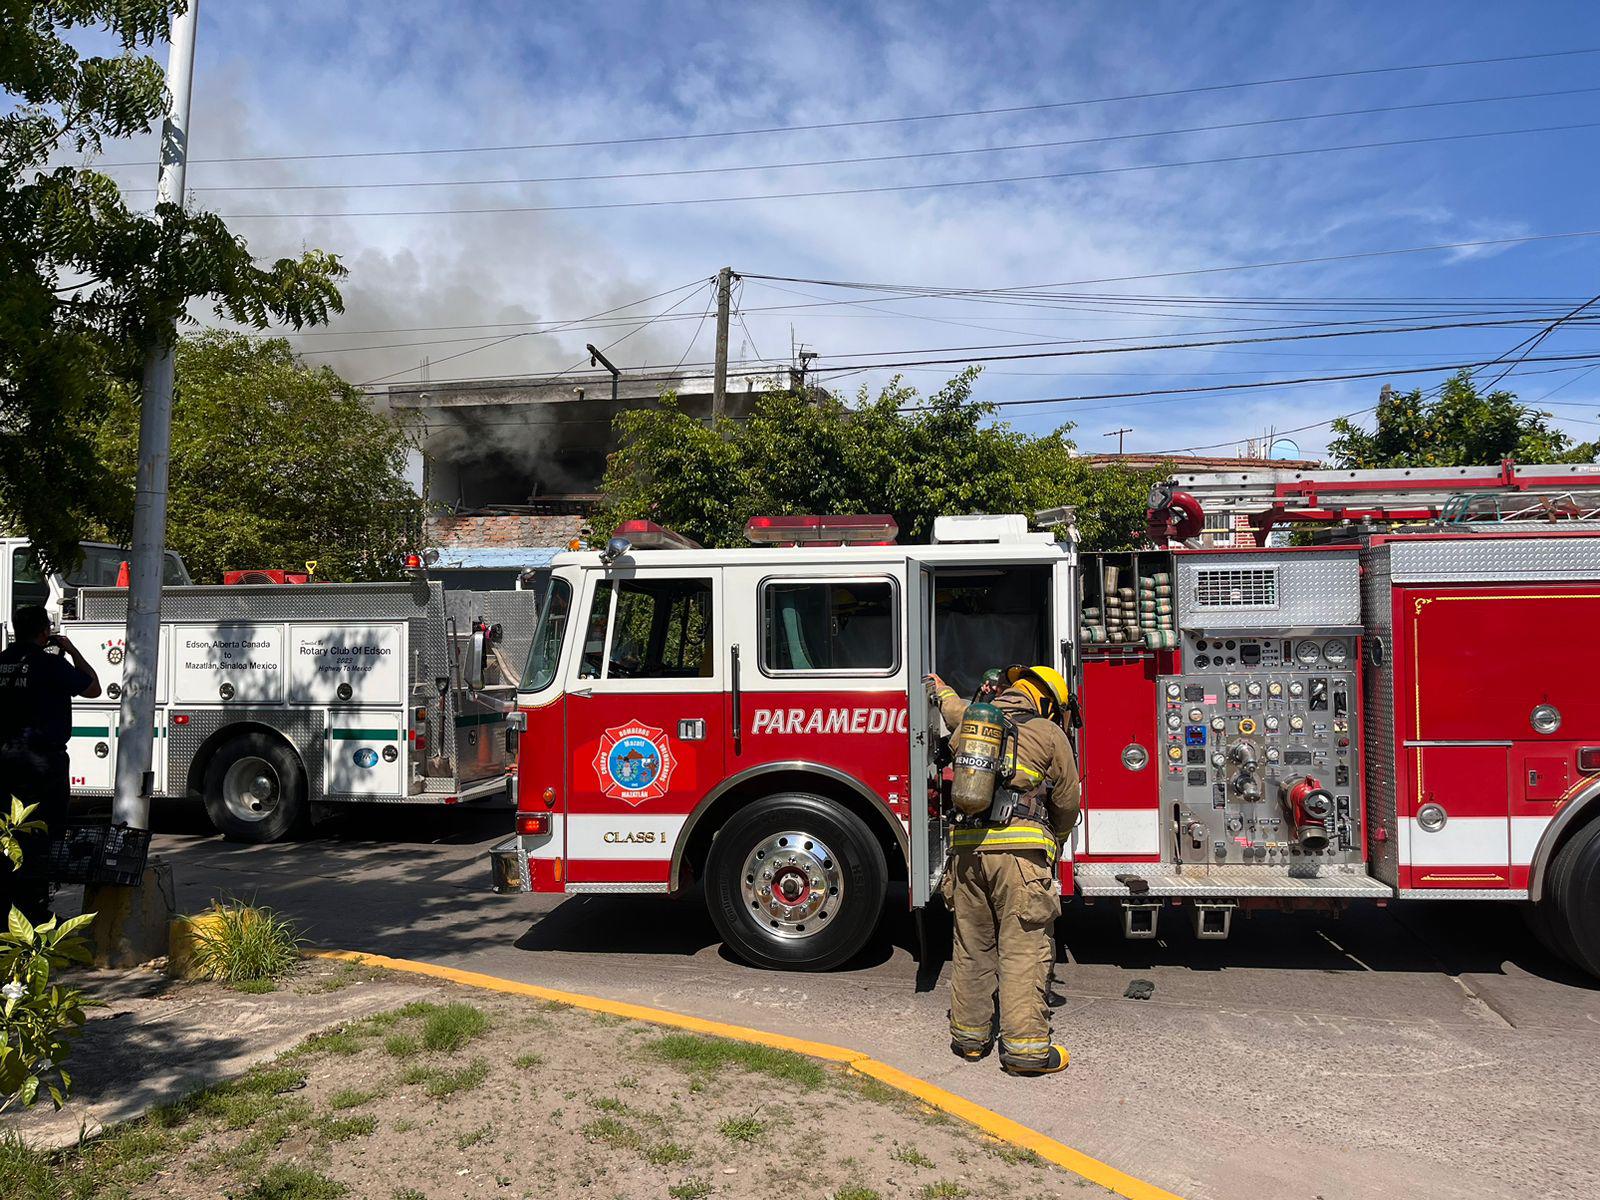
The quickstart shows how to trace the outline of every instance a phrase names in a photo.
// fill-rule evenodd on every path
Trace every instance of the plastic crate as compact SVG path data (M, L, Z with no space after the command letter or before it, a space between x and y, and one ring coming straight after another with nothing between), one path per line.
M64 827L52 834L44 872L47 879L55 883L78 884L98 883L131 886L138 884L142 878L150 844L151 833L121 824L115 826L97 822L69 821Z

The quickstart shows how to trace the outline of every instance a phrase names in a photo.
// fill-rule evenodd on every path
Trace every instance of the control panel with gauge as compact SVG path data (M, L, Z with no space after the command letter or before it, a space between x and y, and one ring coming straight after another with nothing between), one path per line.
M1354 636L1214 636L1186 630L1183 634L1182 673L1158 679L1165 856L1170 861L1224 865L1267 864L1288 867L1361 861L1358 674L1358 642Z

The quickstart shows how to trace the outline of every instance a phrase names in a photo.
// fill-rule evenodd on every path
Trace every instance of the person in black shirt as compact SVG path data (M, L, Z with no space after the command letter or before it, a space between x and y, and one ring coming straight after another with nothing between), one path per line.
M0 801L9 809L10 797L39 806L31 819L44 821L47 830L21 838L27 877L16 877L7 863L0 863L0 921L13 903L36 923L49 916L49 884L39 869L48 850L50 828L60 828L67 818L70 796L70 775L67 746L71 733L73 697L92 698L101 695L101 685L93 669L66 636L52 635L48 613L39 606L20 606L13 615L16 640L0 653Z

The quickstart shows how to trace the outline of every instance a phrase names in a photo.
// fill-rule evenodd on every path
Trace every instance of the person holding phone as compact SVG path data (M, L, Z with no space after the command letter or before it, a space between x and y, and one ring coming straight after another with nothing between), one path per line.
M70 772L67 747L72 731L72 699L99 697L102 688L94 670L68 638L52 634L50 619L44 607L19 605L12 618L15 641L0 653L0 802L9 810L11 797L38 807L31 819L44 822L46 829L21 837L24 863L37 867L48 850L50 831L65 824L70 800ZM0 921L14 904L35 924L49 917L49 885L42 874L17 875L8 862L0 862Z

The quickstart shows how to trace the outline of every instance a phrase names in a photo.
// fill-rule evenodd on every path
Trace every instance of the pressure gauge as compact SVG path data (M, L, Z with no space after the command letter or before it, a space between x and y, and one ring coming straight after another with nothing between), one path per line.
M1241 693L1241 687L1239 683L1235 682L1231 682L1226 685L1226 695L1231 698L1238 698Z
M1167 714L1166 723L1171 730L1176 730L1182 726L1182 715L1176 712Z
M1303 730L1304 726L1304 717L1298 714L1290 716L1290 729L1297 732Z
M1175 762L1181 761L1184 754L1183 748L1175 745L1168 748L1168 755L1169 759Z
M1269 747L1266 752L1266 758L1268 762L1278 762L1280 758L1280 751L1275 747Z
M1335 666L1342 665L1348 658L1348 646L1341 640L1331 640L1323 644L1322 654L1328 663Z
M1295 656L1300 665L1313 666L1320 660L1321 654L1319 646L1316 642L1308 640L1301 640L1296 644Z
M1304 692L1304 684L1298 680L1289 682L1289 693L1291 697L1298 698L1302 696Z
M1259 698L1262 694L1262 685L1258 682L1252 681L1247 686L1247 693L1250 698Z
M1275 698L1280 698L1283 693L1283 684L1279 681L1274 680L1268 683L1268 696Z
M1181 696L1181 689L1179 684L1175 682L1169 682L1166 686L1166 694L1169 698L1176 699Z
M1224 729L1226 724L1225 719L1220 715L1212 718L1211 723L1212 729L1220 731Z
M1202 709L1198 708L1192 708L1188 714L1188 719L1191 724L1201 724L1204 720L1204 713Z
M1264 718L1265 729L1269 732L1274 732L1278 730L1279 726L1279 718L1274 715L1269 715Z

